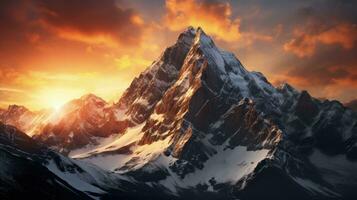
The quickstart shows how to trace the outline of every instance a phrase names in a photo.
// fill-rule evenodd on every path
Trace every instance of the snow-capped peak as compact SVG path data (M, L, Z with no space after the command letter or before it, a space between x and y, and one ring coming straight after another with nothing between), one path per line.
M191 46L192 44L192 40L196 35L196 31L193 27L189 27L183 31L179 36L177 40L178 45L179 44L182 43L186 45Z

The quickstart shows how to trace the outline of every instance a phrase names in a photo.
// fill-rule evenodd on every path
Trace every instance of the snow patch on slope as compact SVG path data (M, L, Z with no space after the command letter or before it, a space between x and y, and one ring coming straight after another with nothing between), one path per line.
M183 180L184 183L188 185L196 185L200 183L207 183L212 177L216 181L220 183L225 183L229 182L233 183L239 181L243 176L252 172L258 163L268 155L269 150L264 149L255 151L248 151L246 147L240 146L233 149L223 149L223 146L219 149L218 153L213 156L207 161L206 161L202 170L199 170L192 174L188 174ZM219 169L225 169L223 170L217 170Z
M177 192L177 188L187 188L194 187L200 184L205 184L209 186L208 191L214 191L212 184L209 182L213 181L217 183L235 183L242 178L249 174L253 172L258 163L269 156L269 150L265 149L253 151L249 151L246 147L242 146L238 146L233 149L224 149L224 144L218 148L218 153L211 157L204 163L204 167L201 169L196 169L196 171L188 174L182 179L175 173L169 170L170 175L166 179L159 182L162 185L168 188L173 192ZM157 166L168 166L172 164L176 158L168 157L161 155L155 162Z
M80 177L81 174L77 173L75 174L67 172L62 172L62 171L58 169L57 165L51 160L47 166L47 167L51 172L55 174L70 185L77 189L90 195L91 193L102 194L106 192L102 190L101 189L90 184L89 184L87 180L85 180L85 177Z

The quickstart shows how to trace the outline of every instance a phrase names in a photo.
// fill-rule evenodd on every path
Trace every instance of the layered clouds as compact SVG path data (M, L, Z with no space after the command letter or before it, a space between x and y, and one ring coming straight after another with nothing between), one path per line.
M45 100L46 97L57 97L58 102L63 102L87 92L94 92L107 98L113 98L118 97L125 87L127 83L140 69L131 69L127 64L124 68L121 62L119 67L117 61L130 55L132 59L142 61L134 63L140 67L149 64L149 58L157 54L146 53L147 59L142 56L147 44L143 43L148 29L140 15L135 9L126 7L121 1L109 0L100 1L92 0L84 2L79 0L69 1L32 1L6 0L0 2L0 73L2 78L0 82L0 106L4 107L10 103L24 104L30 107L38 108L51 106L51 100Z
M135 45L141 42L144 26L143 20L135 10L121 7L121 3L119 1L109 0L100 1L96 0L91 0L84 2L80 0L66 1L47 1L35 1L34 4L38 13L40 22L47 28L54 31L59 37L63 37L70 40L76 40L83 42L97 44L102 44L111 46L128 45Z
M160 0L156 1L134 0L94 0L84 1L5 0L0 2L0 76L0 107L12 103L24 104L30 107L39 108L47 106L40 102L47 96L61 96L59 103L91 91L109 100L115 100L135 76L152 62L166 47L174 42L178 33L188 26L201 27L214 38L220 47L234 52L248 69L261 71L275 84L288 82L300 89L306 89L316 96L336 99L346 102L357 97L357 63L356 59L357 21L356 2L347 0L280 1L276 0L268 2L261 0L224 1L212 0Z
M284 50L293 53L302 58L305 57L310 57L314 55L317 47L319 44L328 45L338 45L344 49L349 50L353 48L357 40L357 25L341 22L342 23L326 27L322 25L320 28L320 24L309 24L302 27L298 27L293 30L293 38L284 44Z
M201 27L219 40L231 42L237 41L241 37L240 28L240 19L232 17L232 10L231 6L228 2L208 1L186 0L166 0L166 13L164 17L164 24L171 30L175 31L179 31L187 27L187 25L191 25L195 27Z

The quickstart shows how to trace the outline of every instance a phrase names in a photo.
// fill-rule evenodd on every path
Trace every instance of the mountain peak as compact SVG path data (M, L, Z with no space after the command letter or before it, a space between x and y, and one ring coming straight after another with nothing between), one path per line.
M24 106L13 104L14 105L9 105L8 107L8 111L16 111L14 110L19 111L28 111L28 109Z
M89 93L80 97L80 100L85 101L92 100L96 101L100 101L104 102L105 101L101 98L91 93Z
M213 47L214 46L214 42L213 41L204 31L201 27L198 27L196 31L195 44L205 45L209 45L209 47Z
M187 45L190 46L192 45L192 42L196 35L196 30L191 26L187 28L179 35L179 36L177 40L178 45L179 44L182 43Z
M299 92L287 83L274 88L261 72L247 71L234 54L219 49L211 38L200 28L189 27L178 36L176 43L166 49L159 59L138 76L124 93L117 104L109 105L102 99L93 94L87 94L68 103L48 121L39 125L40 129L34 138L52 148L72 157L95 164L107 170L129 176L129 180L142 181L161 190L166 188L175 195L195 188L200 192L221 192L230 191L238 196L223 199L240 199L247 193L246 199L262 199L249 197L250 187L266 188L267 183L274 183L279 190L276 194L284 193L287 188L298 187L298 192L305 191L309 194L311 189L324 197L326 191L330 190L335 193L335 186L341 185L324 177L326 171L336 172L336 180L348 180L355 172L356 164L344 159L344 156L356 160L357 144L357 116L334 102L321 102L312 97L305 91ZM34 124L32 118L16 115L17 120L26 124ZM323 152L330 149L334 150L328 155ZM322 163L320 158L326 159L326 166ZM264 196L268 190L259 190ZM336 187L336 195L341 191ZM352 190L357 184L353 183ZM274 199L288 199L278 197ZM21 124L17 127L26 127Z
M189 26L179 35L177 43L184 43L190 46L193 45L201 45L199 46L208 45L209 47L213 47L215 46L213 41L210 36L207 35L201 27L197 27L196 30L194 27L190 26Z
M196 32L196 29L192 26L188 26L185 30L184 32L189 32L193 34L197 33Z

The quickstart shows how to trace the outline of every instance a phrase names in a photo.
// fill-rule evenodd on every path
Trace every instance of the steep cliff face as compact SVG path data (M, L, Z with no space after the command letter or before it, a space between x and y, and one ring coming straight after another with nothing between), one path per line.
M352 192L339 188L329 175L324 173L324 169L334 166L333 162L320 163L318 157L326 159L330 156L348 156L344 163L350 168L356 164L352 160L355 154L356 134L356 115L337 102L326 101L322 102L310 96L306 91L300 92L286 83L276 88L272 86L261 73L247 71L233 54L223 51L216 47L211 38L200 29L189 28L181 34L176 44L166 50L162 57L135 79L116 106L121 118L129 121L128 126L122 135L111 141L105 141L98 146L79 150L71 156L94 163L114 172L130 175L139 180L166 186L174 193L179 194L189 188L209 192L221 192L227 190L242 198L259 198L251 188L260 189L268 180L291 192L282 192L276 197L289 198L294 190L300 192L302 198L320 197L338 198L340 194L349 196ZM339 176L357 176L350 169ZM275 177L280 177L283 181L274 181ZM177 48L183 44L184 48ZM182 43L184 37L186 42Z
M119 115L117 120L130 120L129 126L133 126L145 122L152 112L158 102L159 102L166 91L176 81L185 58L193 41L195 34L193 29L189 29L179 35L177 42L172 46L166 49L159 59L152 64L149 68L139 75L139 77L135 78L129 87L124 93L117 104L115 106L118 110Z
M211 38L201 29L189 28L181 33L174 45L166 49L158 59L134 80L117 103L110 105L95 96L84 97L68 104L67 111L51 123L47 124L40 134L36 135L37 139L71 157L91 163L109 171L128 176L133 180L141 182L152 189L166 189L170 194L179 198L192 197L230 198L251 199L273 198L306 199L348 199L357 196L353 188L357 186L356 162L357 156L357 114L336 101L321 101L312 97L305 91L299 92L287 83L275 88L261 73L247 71L233 54L219 49Z

